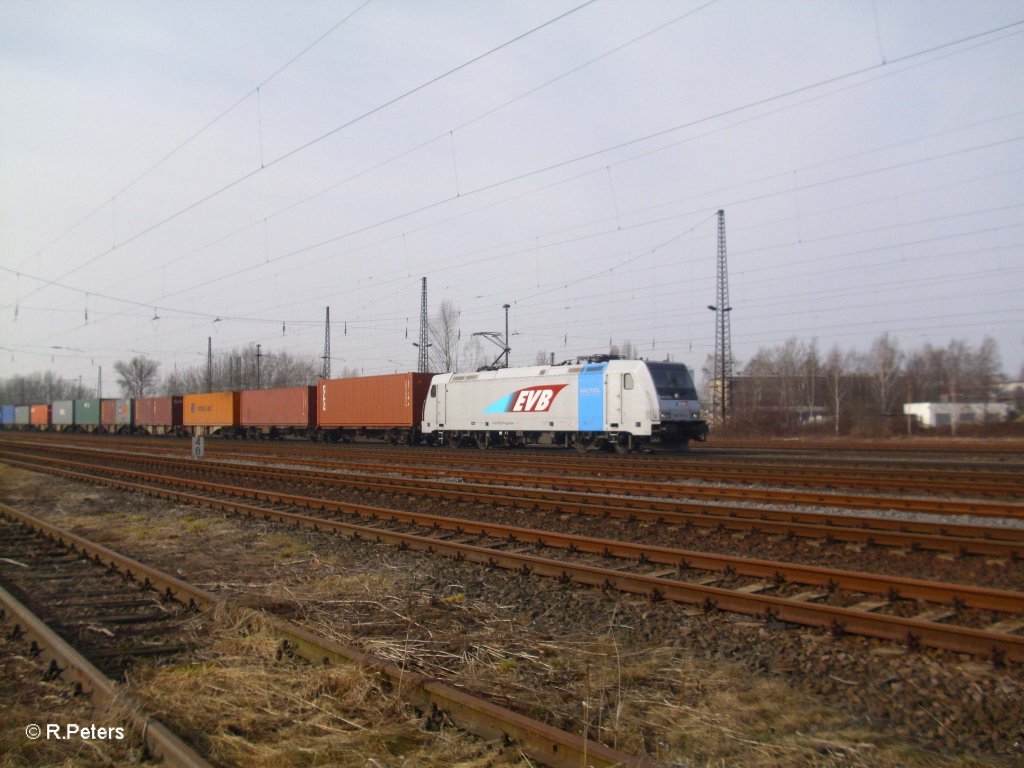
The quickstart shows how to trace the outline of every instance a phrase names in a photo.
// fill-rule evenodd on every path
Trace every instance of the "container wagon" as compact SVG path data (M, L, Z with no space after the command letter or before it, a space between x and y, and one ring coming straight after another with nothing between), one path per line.
M240 434L239 423L239 393L234 391L197 394L186 394L183 398L183 425L186 432L193 435L219 435L233 438Z
M30 428L31 420L31 406L15 406L15 421L16 429L21 430L25 430Z
M160 397L139 398L132 401L134 409L133 420L135 431L145 434L160 435L183 435L183 396L164 396Z
M133 401L129 399L102 399L100 406L100 431L110 433L127 434L132 431L133 423Z
M335 441L359 436L385 439L394 444L401 443L411 444L419 440L423 403L430 385L432 373L402 373L377 376L318 380L316 394L317 430L313 437Z
M74 400L60 400L52 402L51 413L51 421L53 428L57 431L74 431L75 424L74 415Z
M0 409L0 425L6 430L14 429L16 421L15 422L16 407L12 404L8 405L3 405Z
M30 406L29 407L30 424L32 429L41 430L48 430L50 425L51 406L48 404L39 404Z
M253 439L267 437L274 439L288 435L309 436L316 426L316 386L300 386L294 387L239 391L239 424L244 436Z
M90 399L82 399L74 401L74 423L78 431L91 432L98 432L100 428L101 406L101 402L99 398L92 398Z

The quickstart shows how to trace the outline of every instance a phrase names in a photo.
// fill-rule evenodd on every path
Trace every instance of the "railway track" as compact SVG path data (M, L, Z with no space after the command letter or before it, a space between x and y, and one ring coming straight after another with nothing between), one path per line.
M1024 557L1024 528L1000 527L785 510L749 506L711 505L653 497L610 498L600 493L526 488L515 483L529 482L520 476L504 476L506 485L471 484L454 480L427 480L415 474L404 477L404 467L389 468L384 475L307 469L293 465L288 469L210 460L198 463L187 459L154 457L131 452L91 449L63 449L55 446L24 447L19 451L0 451L0 456L15 460L20 456L52 457L56 455L76 455L81 460L67 464L79 471L89 471L82 459L116 461L125 466L147 467L193 474L218 474L274 482L308 482L322 485L395 494L565 512L678 525L798 536L807 538L955 553L968 553L999 557Z
M0 503L0 549L21 558L0 559L0 579L14 586L14 590L31 596L31 611L2 589L0 595L7 619L52 657L51 674L63 674L80 682L86 690L107 700L120 695L117 684L92 664L98 660L110 674L121 676L135 657L186 653L188 643L167 644L168 623L225 604L213 594L26 513ZM487 739L513 739L531 759L548 766L622 766L626 768L653 768L654 764L529 718L441 682L414 673L281 620L267 618L285 653L297 654L316 664L356 663L387 678L424 713L448 720ZM151 747L171 765L193 768L208 768L208 763L158 722L148 717L139 724L152 740ZM158 632L132 632L130 648L123 645L125 625L162 623ZM80 653L32 612L46 612L59 630L81 648ZM95 643L91 635L113 642ZM91 637L75 629L85 626Z
M10 627L11 636L29 643L29 654L49 664L44 679L63 679L91 697L95 707L119 700L129 704L134 711L131 719L151 752L167 764L181 768L210 768L210 764L162 723L131 702L117 682L135 660L173 657L192 650L186 626L192 622L192 607L125 577L125 573L94 564L70 542L45 536L0 506L0 612L0 616Z
M359 457L355 460L351 444L321 448L304 443L221 441L208 442L208 455L226 458L253 455L326 466L356 462L417 467L424 471L466 470L467 455L475 466L491 468L495 473L523 472L531 475L642 479L647 482L680 483L684 480L793 488L870 490L874 494L891 492L1013 500L1024 498L1024 466L1018 450L1017 460L997 464L943 459L917 460L889 455L883 460L821 458L821 454L769 459L748 456L738 452L704 449L680 457L660 455L605 458L596 454L582 457L559 451L555 462L548 451L506 451L484 452L443 449L393 449L378 445L358 446ZM168 447L169 439L73 436L76 442L101 447L143 446L150 452L180 453L180 447ZM10 434L6 437L45 443L53 435Z
M593 541L582 538L373 507L154 473L80 464L36 458L11 463L189 503L212 506L231 513L275 520L296 525L536 574L692 604L704 610L726 610L757 616L770 622L779 621L827 628L838 634L849 633L1015 661L1024 660L1024 636L1019 634L1020 594L1000 593L1000 608L1006 615L990 615L994 603L977 602L996 598L997 590L982 590L968 597L966 588L901 580L877 581L869 588L863 574L816 573L811 569L784 571L782 565L720 561L712 577L692 577L700 567L710 568L709 560L696 564L696 554L640 547L627 554L624 542ZM930 590L931 606L898 597L902 590ZM732 583L740 568L746 569L752 581ZM792 587L809 582L825 588L808 591ZM239 497L257 500L259 505L235 501ZM611 563L617 552L628 559ZM839 579L846 579L846 593L839 585ZM310 508L321 513L315 516L305 512Z

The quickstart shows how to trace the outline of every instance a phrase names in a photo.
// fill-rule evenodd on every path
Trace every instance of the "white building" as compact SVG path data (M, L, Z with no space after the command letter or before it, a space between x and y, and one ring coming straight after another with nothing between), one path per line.
M915 418L920 425L926 427L938 427L949 426L955 422L959 424L1005 421L1009 418L1010 406L1006 403L939 403L924 402L920 403L906 403L903 407L904 414Z

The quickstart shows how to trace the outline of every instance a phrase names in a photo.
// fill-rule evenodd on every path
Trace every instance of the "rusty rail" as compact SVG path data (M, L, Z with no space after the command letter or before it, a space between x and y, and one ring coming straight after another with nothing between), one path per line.
M215 507L238 514L275 520L319 531L326 530L345 533L351 536L495 566L601 587L614 587L621 591L730 611L843 632L997 658L1024 661L1024 637L1001 632L947 625L924 619L875 614L870 611L826 605L678 581L658 576L625 573L609 568L565 562L535 555L500 550L276 510L164 488L74 472L46 465L43 470L90 482L97 482L185 502ZM309 506L326 507L333 503L325 500L291 496L251 489L230 487L199 481L152 475L148 479L171 484L182 484L267 500L275 498L294 504L300 499ZM126 471L129 476L144 474Z
M517 742L527 756L553 768L577 768L586 764L598 768L655 768L655 763L645 758L628 755L595 742L542 723L435 679L414 673L354 648L320 637L296 625L267 615L267 626L285 642L288 649L315 663L355 663L383 675L402 689L403 696L424 712L440 711L459 727L488 739L508 739ZM0 502L0 514L24 524L104 564L133 574L137 580L184 603L209 609L217 605L227 603L213 594L99 544ZM196 763L179 763L183 766L209 767L205 761ZM138 485L135 490L148 490Z

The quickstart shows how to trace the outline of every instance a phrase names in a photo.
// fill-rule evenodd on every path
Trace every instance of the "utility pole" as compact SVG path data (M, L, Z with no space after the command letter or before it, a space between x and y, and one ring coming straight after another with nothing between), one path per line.
M430 345L428 341L428 336L429 332L428 325L427 280L424 275L421 284L421 302L420 317L418 351L418 358L417 371L423 373L429 372L429 367L428 348Z
M261 344L256 344L256 362L257 384L257 389L261 389Z
M730 313L732 309L729 305L727 259L724 209L717 212L718 220L717 277L717 305L708 305L709 310L716 311L714 373L714 379L712 383L712 418L721 425L726 422L730 406L729 402L733 375L733 365L731 347Z
M325 307L325 329L322 372L322 379L329 379L331 372L331 349L330 326L330 307Z
M208 337L207 371L206 380L206 386L207 392L212 392L213 386L213 376L212 353L212 337Z
M99 366L98 369L97 394L97 398L102 398L102 366Z

